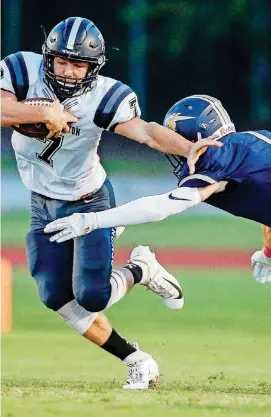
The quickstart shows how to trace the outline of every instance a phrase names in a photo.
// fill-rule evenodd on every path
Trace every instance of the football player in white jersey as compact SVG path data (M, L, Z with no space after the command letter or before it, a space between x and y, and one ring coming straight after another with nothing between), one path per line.
M45 123L49 131L46 140L31 138L14 131L12 138L19 172L25 186L31 190L31 225L26 240L29 269L37 284L42 302L56 313L70 326L83 336L124 362L130 369L125 389L145 389L158 378L158 367L152 356L129 343L116 332L101 312L121 299L134 284L140 283L159 295L168 307L179 310L183 305L183 293L178 281L159 264L148 248L139 247L134 250L127 265L122 268L112 268L114 248L115 229L102 229L60 245L50 243L48 235L43 232L46 225L54 220L78 212L89 212L102 211L115 206L113 189L96 153L103 129L115 132L163 152L187 156L192 144L176 133L156 123L148 123L142 120L136 94L126 85L113 79L99 75L100 70L106 62L104 40L98 28L87 18L71 17L59 23L52 29L43 46L42 55L29 52L20 52L7 56L1 63L1 126L8 126L32 123ZM26 98L54 98L53 107L33 106L18 103ZM63 111L63 104L72 112ZM69 130L68 122L73 123Z

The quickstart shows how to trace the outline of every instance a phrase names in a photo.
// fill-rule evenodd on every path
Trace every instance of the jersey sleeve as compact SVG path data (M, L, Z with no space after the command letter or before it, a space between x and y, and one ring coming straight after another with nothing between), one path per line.
M130 87L118 81L109 89L102 99L96 111L94 118L94 122L97 126L106 130L114 131L117 124L126 122L136 117L140 116L141 112L138 103L137 96Z
M16 95L18 101L25 100L29 87L29 81L28 72L24 56L22 52L18 52L8 56L1 61L1 83L0 85L1 89L8 91Z
M216 171L212 170L211 165L205 163L205 161L199 161L196 166L196 173L192 175L189 174L189 168L187 164L185 164L182 173L178 186L181 187L189 187L193 188L204 187L219 181L219 177Z
M219 179L216 179L216 177L215 173L211 172L201 172L203 173L190 175L182 179L179 184L179 187L188 187L195 188L204 187L219 181Z
M199 160L196 165L196 171L194 175L189 175L189 169L187 165L185 166L183 175L179 184L180 187L202 187L221 181L235 179L236 175L244 157L244 151L237 149L232 143L225 143L221 148L209 147L207 150Z

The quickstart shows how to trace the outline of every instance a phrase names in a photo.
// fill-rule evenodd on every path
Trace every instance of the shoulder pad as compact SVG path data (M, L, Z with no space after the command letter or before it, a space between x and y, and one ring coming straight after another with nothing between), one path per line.
M42 60L42 56L31 52L18 52L5 57L4 61L9 71L12 85L17 98L20 102L26 98L29 87L29 85L35 82L38 78L39 70Z

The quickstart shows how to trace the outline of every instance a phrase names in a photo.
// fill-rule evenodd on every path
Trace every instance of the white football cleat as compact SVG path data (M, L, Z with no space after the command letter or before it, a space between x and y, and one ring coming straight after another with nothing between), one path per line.
M183 290L176 278L163 268L156 259L155 254L150 250L149 246L139 246L134 248L131 254L128 264L133 264L139 266L142 270L142 279L140 284L146 287L153 292L158 295L169 308L174 310L181 309L184 304Z
M157 383L159 375L159 371L157 363L154 360L151 355L147 353L140 350L137 343L132 344L138 350L131 354L123 361L125 365L129 368L129 373L127 379L126 384L122 386L122 389L131 390L142 390L154 387Z
M253 276L255 277L256 281L263 284L266 283L271 283L271 258L266 256L263 249L262 251L257 251L252 255L251 259L251 263L254 269L253 270Z

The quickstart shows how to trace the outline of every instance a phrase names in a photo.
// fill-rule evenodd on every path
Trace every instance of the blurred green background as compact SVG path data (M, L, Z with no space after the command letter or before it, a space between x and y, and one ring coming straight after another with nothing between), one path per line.
M13 53L17 50L31 50L40 54L44 38L40 25L44 26L47 33L59 21L70 16L83 16L94 21L103 34L106 42L108 62L102 71L104 75L119 79L134 88L143 107L143 117L161 122L168 108L175 102L181 98L194 93L204 93L220 98L236 122L239 129L270 127L271 90L270 77L271 41L270 37L271 13L271 4L269 0L171 0L163 1L147 0L81 1L77 3L71 0L66 0L64 4L60 2L40 4L34 0L2 0L2 56Z

